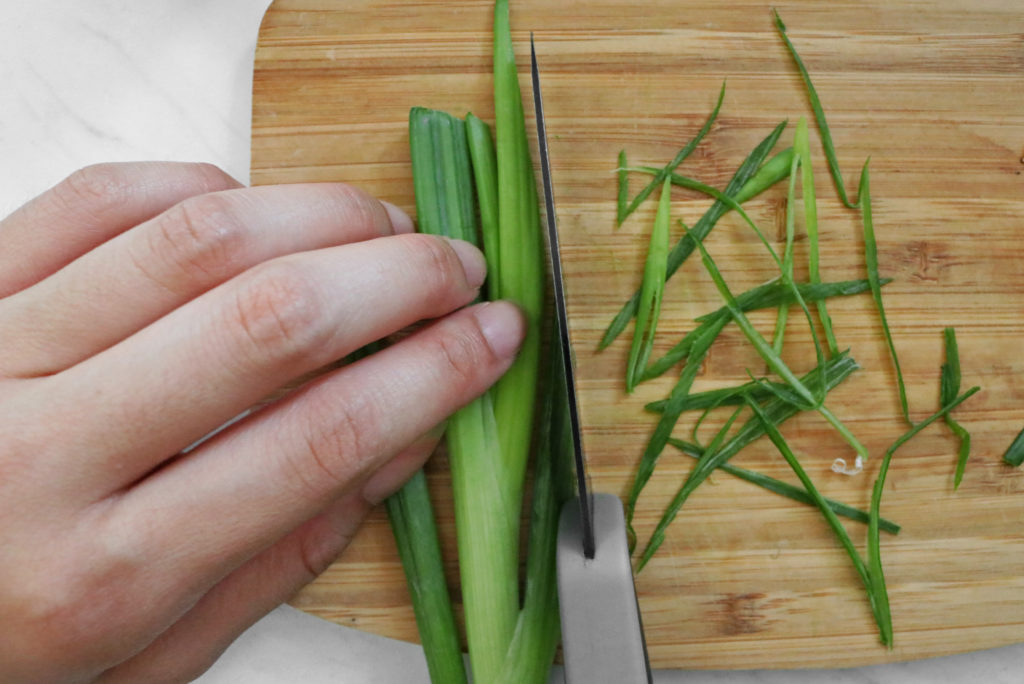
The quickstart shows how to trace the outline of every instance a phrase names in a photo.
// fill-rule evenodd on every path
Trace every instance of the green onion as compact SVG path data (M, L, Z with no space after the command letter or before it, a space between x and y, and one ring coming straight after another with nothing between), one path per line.
M549 385L544 393L538 421L537 451L534 467L533 498L529 533L523 604L498 682L502 684L540 684L548 681L548 673L559 641L560 627L556 576L555 551L561 506L575 494L571 470L572 454L571 432L561 354L549 354Z
M706 452L687 477L663 514L642 555L637 567L638 572L643 568L664 541L667 529L687 499L711 473L745 447L765 434L764 428L756 417L746 422L738 432L714 452ZM826 360L825 364L812 370L803 377L804 384L816 384L824 374L828 379L827 390L831 390L859 368L858 364L846 354ZM791 403L774 397L765 404L764 411L776 426L800 412Z
M726 463L717 468L720 470L772 492L801 503L812 505L817 505L814 499L807 490L758 472L742 468ZM825 498L825 502L832 511L838 515L865 524L869 523L869 513L865 511L836 500ZM707 451L698 445L671 438L668 443L690 457L698 459ZM901 527L893 521L883 518L878 522L881 530L895 535L899 533ZM753 395L748 395L752 400L758 401Z
M699 238L695 243L699 250L706 269L711 277L734 321L772 370L785 380L808 406L814 406L820 402L788 367L779 355L749 321L737 303L716 265Z
M819 98L808 72L794 46L787 36L786 28L777 11L773 10L773 16L776 27L786 46L794 60L806 88L812 109L821 135L822 143L831 174L841 201L848 208L858 208L860 201L859 196L852 204L848 199L830 130Z
M635 507L640 494L653 473L657 460L662 452L682 412L681 406L685 404L691 386L712 344L725 325L725 320L715 326L711 326L696 340L678 381L672 392L656 427L646 446L633 481L625 507L627 530L630 536L632 549L636 538L632 523Z
M885 638L885 618L878 612L879 598L875 592L879 589L872 581L869 569L853 544L851 538L834 512L828 505L803 468L775 424L759 405L748 397L747 402L758 418L769 438L783 456L823 514L827 522L851 560L867 591L870 602L884 642ZM878 520L873 514L874 507L869 515L869 535L872 523L877 526ZM880 589L884 595L884 586ZM885 603L887 615L887 598Z
M627 163L626 151L624 149L620 151L618 159L619 164L618 179L617 208L617 225L621 226L626 217L626 211L629 201L628 178L628 171L625 170Z
M450 455L463 601L473 672L477 681L490 681L500 669L515 627L519 607L518 580L519 501L513 500L505 479L498 429L491 396L488 392L450 417L446 432ZM414 108L410 114L410 146L419 227L420 231L478 243L468 145L463 122L443 112Z
M717 117L724 98L725 90L725 83L721 87L715 107L702 127L694 138L688 142L664 168L660 170L653 180L626 206L619 221L620 225L654 191L696 148L709 131Z
M734 174L724 193L742 203L763 191L788 174L792 150L784 150L766 164L762 165L784 129L787 122L782 122L751 152ZM694 238L703 239L727 210L727 205L717 200L672 249L668 257L666 279L673 275L695 248ZM609 325L598 345L598 349L604 349L624 330L637 311L641 292L637 291L623 306Z
M645 264L639 311L638 311L633 339L627 364L626 381L627 392L632 392L646 368L653 345L665 284L669 236L671 181L666 177L663 185Z
M801 117L797 125L794 136L794 151L800 162L802 175L801 180L806 232L808 236L809 281L814 284L821 283L816 195L806 119ZM831 356L839 352L834 334L831 318L828 313L824 299L818 301L817 308Z
M896 373L899 399L904 418L909 424L913 424L910 418L906 390L898 357L888 324L882 298L878 264L877 247L873 225L870 187L869 162L865 162L862 172L859 189L865 247L865 261L868 279L885 338Z
M488 125L470 112L465 121L467 141L472 167L480 218L483 247L487 264L488 284L497 281L500 272L498 240L498 205L497 172L494 145ZM497 299L496 293L489 293L489 299Z
M974 387L959 396L926 419L916 424L896 440L887 450L882 460L877 478L873 486L870 513L867 548L867 560L871 582L870 595L874 595L879 603L874 607L876 619L879 623L881 642L892 649L893 637L891 618L880 552L879 529L881 496L892 457L897 450L922 430L939 418L943 417L980 389L979 387Z
M941 367L940 380L940 406L944 406L952 402L959 393L961 384L961 374L958 347L954 328L948 327L943 330L946 361ZM958 457L954 478L954 490L960 486L963 476L966 464L970 454L971 438L970 433L948 413L943 419L960 441Z
M1005 453L1003 457L1004 462L1011 466L1020 467L1024 461L1024 429L1017 436Z
M720 319L731 320L729 311L725 306L710 313L702 315L696 319L700 324L662 357L648 366L641 380L656 378L687 356L692 343L693 338L714 321ZM777 306L783 302L794 302L793 295L790 287L776 281L771 281L736 296L737 305L745 312ZM808 302L836 296L847 296L864 292L869 290L868 280L853 280L816 284L800 283L797 287L802 297ZM883 278L881 285L887 284L891 280Z
M406 576L418 629L427 663L431 681L459 684L467 681L457 628L445 577L438 535L425 477L421 469L399 491L386 500L386 508Z

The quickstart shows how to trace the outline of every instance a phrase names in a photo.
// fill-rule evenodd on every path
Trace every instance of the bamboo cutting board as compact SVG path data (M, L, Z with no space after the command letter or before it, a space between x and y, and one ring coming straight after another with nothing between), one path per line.
M818 512L721 474L700 488L683 509L658 556L636 579L651 659L656 668L839 667L960 652L1020 641L1024 628L1024 472L1002 465L1001 454L1024 423L1024 18L1018 0L871 0L855 3L785 2L778 7L819 88L849 184L870 154L881 272L895 281L885 289L891 327L903 364L913 416L918 421L936 410L943 326L957 327L965 385L983 388L956 413L975 440L962 488L951 489L957 445L945 425L936 424L895 454L882 513L904 526L899 537L883 536L883 560L891 596L896 645L891 653L880 647L862 586ZM771 23L768 2L513 1L513 28L527 98L528 31L535 31L541 61L574 342L578 356L585 441L595 490L624 494L655 419L642 405L668 394L674 374L623 394L626 335L600 355L593 350L607 322L638 285L655 202L615 230L616 154L625 147L631 163L662 165L699 129L726 78L726 101L711 134L681 170L721 189L749 150L782 119L811 116L799 77ZM409 107L421 105L491 118L490 0L419 2L277 0L264 19L255 59L252 182L348 181L414 212L406 129ZM787 422L783 430L824 494L866 508L881 454L902 431L892 366L868 295L830 303L838 339L864 367L829 397L829 403L876 456L859 476L834 475L828 466L849 450L814 414ZM377 512L333 568L294 599L295 606L345 625L414 641L417 632L384 512ZM864 277L860 217L838 203L812 124L822 238L822 271L826 280ZM665 350L720 301L697 260L691 260L670 282L663 307L658 349ZM730 214L706 241L736 293L772 277L773 268L742 222ZM694 390L741 382L764 367L732 326L712 350ZM667 450L637 509L638 533L644 541L692 462ZM458 599L452 520L443 455L430 465L454 596ZM780 185L748 204L752 217L778 238L784 231L785 189ZM733 463L792 480L785 464L770 445L757 443L737 456ZM814 365L809 335L795 314L788 329L785 359L800 372ZM672 213L692 225L710 202L677 190ZM864 526L848 522L851 535L863 550ZM806 274L806 242L800 232L797 257ZM685 417L675 434L686 437L693 419ZM754 317L767 332L772 319Z

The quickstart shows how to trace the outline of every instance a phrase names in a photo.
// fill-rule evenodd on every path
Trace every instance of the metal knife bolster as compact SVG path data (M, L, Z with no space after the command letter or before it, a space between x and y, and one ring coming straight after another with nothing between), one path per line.
M595 545L595 556L589 560L581 551L580 508L569 503L563 507L560 518L557 545L557 580L560 609L566 684L619 684L652 682L630 562L622 502L615 495L595 492L592 496Z

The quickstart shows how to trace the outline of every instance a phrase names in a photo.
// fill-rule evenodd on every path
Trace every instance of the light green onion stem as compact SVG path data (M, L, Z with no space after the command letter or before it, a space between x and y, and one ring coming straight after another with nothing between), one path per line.
M497 174L494 144L489 126L470 112L465 120L468 147L472 164L485 258L487 263L488 284L497 280L500 272L498 240L498 203ZM495 293L488 292L488 299L497 299Z

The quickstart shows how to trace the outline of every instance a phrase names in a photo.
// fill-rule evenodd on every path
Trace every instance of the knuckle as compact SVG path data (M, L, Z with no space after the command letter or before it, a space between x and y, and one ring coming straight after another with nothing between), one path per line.
M381 220L385 215L383 209L378 201L364 191L352 185L341 183L331 186L331 193L340 212L342 223L349 225L366 226L389 226L389 221Z
M103 163L84 167L74 172L52 189L56 196L66 207L78 210L87 207L121 203L131 192L131 184L119 165L111 163Z
M370 400L351 397L342 402L324 402L310 408L302 430L303 448L293 452L290 468L302 495L318 498L341 489L361 474L376 446L370 436L379 434L379 420Z
M238 263L247 237L247 228L236 216L234 202L221 192L188 198L157 218L149 247L152 253L171 266L172 274L169 282L178 282L183 276L188 284L214 282L230 274L234 264Z
M266 263L255 269L251 277L236 291L236 325L259 362L286 362L325 348L332 330L324 318L325 307L317 284L292 261L280 260Z
M433 354L441 367L442 377L454 379L454 384L460 387L476 385L482 370L493 367L496 361L493 353L485 341L478 324L471 324L444 332L433 340Z
M412 260L416 268L422 275L425 284L435 293L442 293L464 289L461 263L454 250L446 239L422 234L412 234L401 238L413 238L406 241L412 253Z

